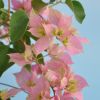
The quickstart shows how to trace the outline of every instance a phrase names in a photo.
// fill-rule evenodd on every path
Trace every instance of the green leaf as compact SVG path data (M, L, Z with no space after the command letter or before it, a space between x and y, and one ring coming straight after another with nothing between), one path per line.
M15 42L14 41L13 45L15 52L22 53L25 51L25 47L24 43L20 40Z
M31 65L30 64L26 64L24 67L30 72L31 72Z
M84 9L82 5L79 1L73 0L66 0L66 3L72 11L73 11L76 18L79 23L82 23L85 17L85 13Z
M0 0L0 8L4 8L4 5L3 0Z
M30 33L31 38L36 41L38 40L38 38L34 36L31 34Z
M32 6L35 10L39 11L39 10L47 5L46 3L45 3L41 0L32 0Z
M7 10L6 10L2 8L1 10L0 8L0 19L4 21L2 22L6 22L8 19L8 14Z
M37 56L37 60L39 64L44 64L44 59L42 54L40 54Z
M73 12L74 7L73 9L73 5L72 0L66 0L66 3Z
M52 3L56 1L57 0L50 0L50 3Z
M18 41L19 40L23 37L25 32L27 28L28 21L29 21L28 17L24 11L23 10L19 10L17 11L12 15L10 25L10 35L12 42Z
M40 38L38 38L36 37L31 34L31 32L27 31L26 31L25 35L26 34L32 39L36 41Z
M9 62L9 56L6 54L8 54L12 51L10 51L11 49L7 46L0 43L0 76L11 66L15 63Z
M26 43L26 44L30 45L31 43L30 36L30 32L26 31L24 35L23 39Z

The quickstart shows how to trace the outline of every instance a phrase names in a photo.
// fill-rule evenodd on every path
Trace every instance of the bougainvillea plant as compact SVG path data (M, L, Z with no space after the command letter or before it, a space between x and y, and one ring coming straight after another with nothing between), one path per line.
M71 66L73 63L72 59L71 59L73 55L81 53L83 49L82 43L87 43L88 41L86 38L80 37L77 31L72 24L72 17L62 13L54 8L54 6L60 3L61 3L67 6L71 9L75 16L76 20L80 23L82 23L85 17L85 13L83 8L80 2L76 0L51 0L47 2L45 2L41 0L8 0L8 9L5 9L3 0L0 0L0 76L8 69L15 64L17 64L20 68L21 66L21 71L14 74L17 84L18 82L19 87L15 87L10 85L8 85L5 83L0 83L0 85L5 85L11 87L11 89L4 90L0 90L0 100L10 100L10 98L14 96L18 93L22 91L26 93L28 95L27 96L26 100L83 100L82 91L84 87L88 86L88 84L84 78L79 75L76 74L72 71Z

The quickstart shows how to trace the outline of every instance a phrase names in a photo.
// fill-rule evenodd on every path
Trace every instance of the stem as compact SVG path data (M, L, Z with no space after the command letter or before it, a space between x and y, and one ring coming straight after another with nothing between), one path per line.
M0 85L5 85L3 86L11 87L17 89L21 89L19 88L8 84L2 83L0 83Z
M8 20L10 20L10 0L8 0Z
M55 97L55 91L52 86L51 87L53 91L54 96L52 97Z
M24 89L13 86L5 83L0 83L0 85L2 85L13 88L21 90L28 94L29 93L24 90Z

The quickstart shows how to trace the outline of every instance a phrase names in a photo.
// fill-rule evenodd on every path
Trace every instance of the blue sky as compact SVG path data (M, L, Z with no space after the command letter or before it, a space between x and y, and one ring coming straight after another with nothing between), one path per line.
M98 99L99 100L100 96L99 89L100 91L100 79L99 81L100 75L100 43L100 12L99 14L100 6L100 1L98 0L81 0L82 3L85 9L86 13L86 17L83 23L84 24L80 24L73 18L73 23L75 27L79 30L81 36L86 37L90 40L90 42L89 44L84 46L84 53L73 57L74 64L72 66L74 71L79 74L86 78L90 86L83 90L84 100L94 100ZM8 70L2 77L1 79L0 77L0 82L2 82L10 84L15 86L16 84L14 77L12 74L12 73L20 70L21 69L17 67L19 66L14 66ZM60 5L59 5L54 8L56 8L64 13L65 13L72 16L73 15L69 8L65 6L63 7ZM26 94L23 93L19 94L14 98L11 100L18 100L20 98L21 100L25 100L25 95ZM0 86L0 90L2 88L6 88L4 86ZM4 0L5 2L8 0Z

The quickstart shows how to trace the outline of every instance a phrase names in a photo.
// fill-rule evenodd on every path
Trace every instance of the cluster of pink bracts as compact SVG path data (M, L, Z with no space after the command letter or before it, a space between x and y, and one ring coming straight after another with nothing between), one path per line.
M25 44L25 52L23 53L15 53L9 54L10 58L10 60L22 67L21 71L19 73L15 73L16 80L18 84L21 88L17 89L13 89L6 91L3 93L1 93L1 97L5 100L10 97L16 95L18 92L23 91L27 93L28 94L27 99L28 100L83 100L82 93L81 94L82 89L88 85L84 78L79 75L74 74L70 67L73 63L71 59L72 55L81 53L83 50L82 43L86 43L87 39L79 37L75 28L72 27L72 17L63 14L56 10L52 8L48 7L43 8L38 14L34 12L34 11L31 6L31 0L12 0L13 8L14 10L23 9L25 10L29 17L29 22L28 27L29 27L28 31L34 36L38 38L38 40L34 42L30 45ZM37 61L36 56L37 56L42 53L43 54L45 59L45 63L40 65ZM23 66L27 64L31 64L31 70L28 70L24 67ZM4 31L2 33L0 28L0 35L5 34ZM35 56L32 55L34 54Z

